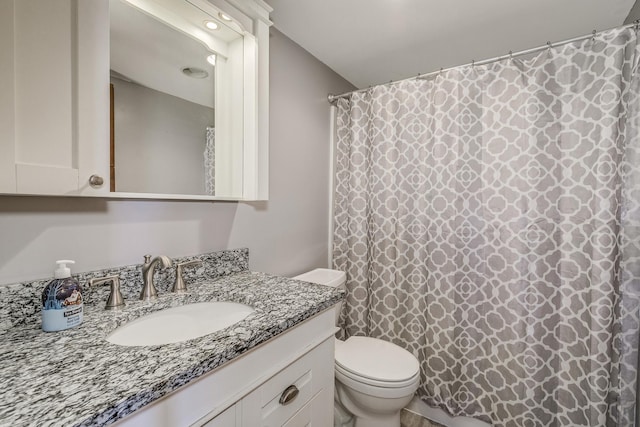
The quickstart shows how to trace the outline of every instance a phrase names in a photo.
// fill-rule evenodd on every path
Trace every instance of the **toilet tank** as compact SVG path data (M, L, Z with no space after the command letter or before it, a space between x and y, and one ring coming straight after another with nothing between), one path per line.
M318 268L294 277L294 279L337 288L339 289L346 290L346 276L345 272L337 270ZM336 306L336 316L335 323L338 327L338 322L342 307L342 301Z

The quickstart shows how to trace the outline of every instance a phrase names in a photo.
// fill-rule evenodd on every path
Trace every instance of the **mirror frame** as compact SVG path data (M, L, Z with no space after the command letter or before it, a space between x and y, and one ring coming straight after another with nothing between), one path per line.
M272 24L268 17L273 8L261 0L235 0L228 1L184 0L213 16L223 13L232 18L232 25L244 36L244 60L243 109L243 134L242 195L238 197L172 194L138 193L114 192L108 195L112 198L175 199L202 200L268 200L268 98L269 68L268 64L269 54L269 28Z

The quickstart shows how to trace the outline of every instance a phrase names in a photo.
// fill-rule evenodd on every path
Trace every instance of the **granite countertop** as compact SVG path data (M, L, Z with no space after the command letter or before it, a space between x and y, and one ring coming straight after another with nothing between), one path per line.
M162 397L251 349L340 301L344 293L336 289L260 273L245 271L190 285L186 294L163 293L152 303L129 299L124 310L119 312L105 311L102 304L85 305L83 324L79 328L53 333L43 333L38 325L17 326L3 332L0 347L0 426L105 426ZM256 311L235 325L209 335L180 343L145 347L125 347L108 343L104 338L116 328L128 321L157 310L201 301L231 301L251 305Z

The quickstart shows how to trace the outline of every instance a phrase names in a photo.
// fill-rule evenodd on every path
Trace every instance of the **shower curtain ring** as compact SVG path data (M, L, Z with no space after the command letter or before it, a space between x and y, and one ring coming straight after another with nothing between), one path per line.
M549 41L547 41L547 45L550 50L552 47L553 47L551 42Z
M598 32L594 29L592 32L592 37L591 39L594 43L596 38L597 33Z
M513 52L511 49L509 52L509 58L512 62L513 58Z

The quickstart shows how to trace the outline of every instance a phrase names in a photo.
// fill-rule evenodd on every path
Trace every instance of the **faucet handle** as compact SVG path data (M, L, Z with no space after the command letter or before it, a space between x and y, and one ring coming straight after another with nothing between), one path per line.
M110 294L106 303L105 308L107 310L120 310L125 306L124 299L121 293L120 288L120 279L118 275L113 275L100 278L94 278L89 280L89 284L91 287L102 284L106 283L111 282Z
M191 267L203 265L201 260L190 260L192 261L187 261L176 265L176 276L175 281L173 285L172 292L181 293L186 292L187 289L183 279L182 274L183 268L187 267Z

